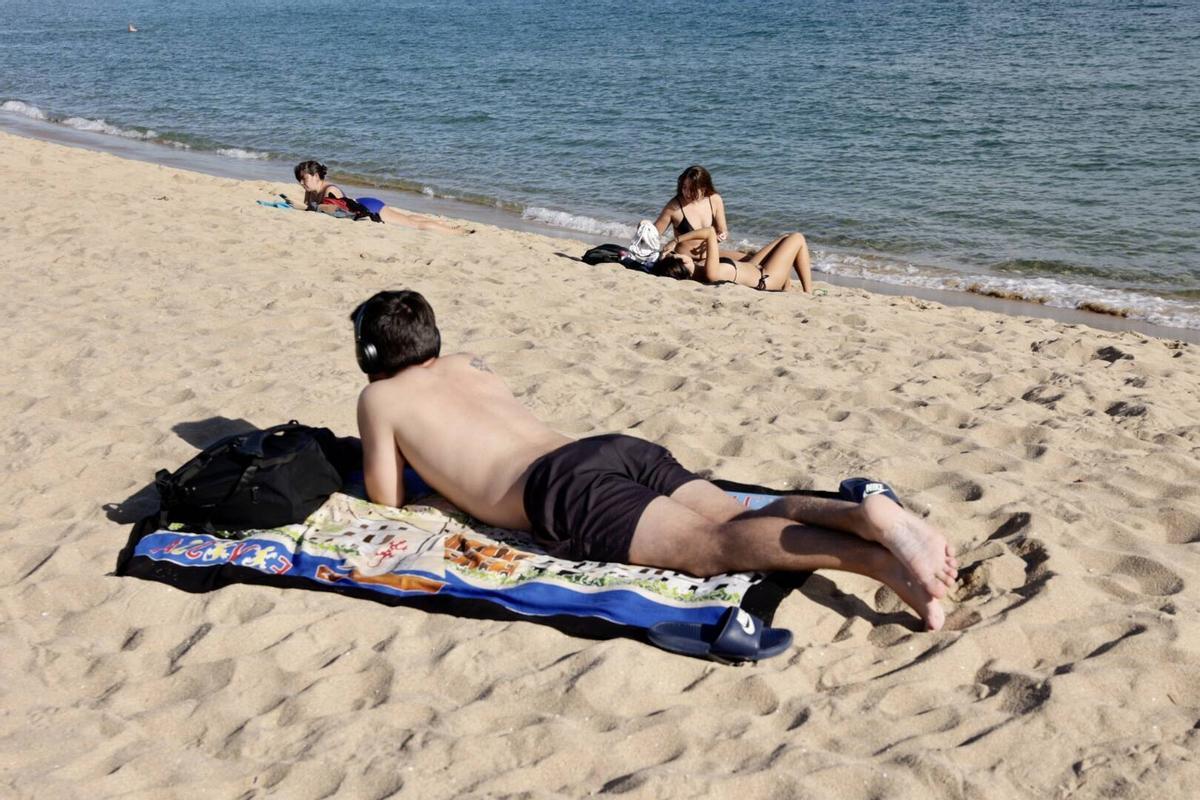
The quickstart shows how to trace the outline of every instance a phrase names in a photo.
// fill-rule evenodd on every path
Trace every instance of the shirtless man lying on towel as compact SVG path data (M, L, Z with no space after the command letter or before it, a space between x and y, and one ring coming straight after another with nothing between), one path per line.
M392 291L376 294L352 313L358 362L370 381L360 394L357 411L367 492L374 502L399 507L405 503L403 468L410 464L431 487L463 510L492 526L529 531L555 554L578 560L614 561L710 576L727 572L835 569L867 575L891 587L922 619L927 629L938 630L946 619L940 601L957 579L957 565L952 547L941 533L881 494L867 496L862 503L797 496L780 498L761 510L747 511L717 486L686 471L663 447L626 435L602 435L575 441L547 427L522 406L481 358L467 354L440 356L441 339L430 304L416 291Z

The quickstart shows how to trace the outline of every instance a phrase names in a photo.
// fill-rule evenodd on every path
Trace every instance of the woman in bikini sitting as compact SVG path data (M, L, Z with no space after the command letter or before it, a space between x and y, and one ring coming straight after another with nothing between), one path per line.
M661 236L669 226L674 228L675 238L658 263L657 273L676 277L689 277L708 282L734 282L761 290L785 291L790 288L790 273L794 269L806 294L812 291L811 263L805 237L799 233L784 234L753 254L730 250L719 251L703 231L710 228L716 243L724 241L728 234L723 199L714 187L709 171L695 164L687 169L678 177L676 196L664 206L655 224ZM708 251L716 254L710 269Z
M463 234L463 230L424 216L401 211L373 197L350 198L337 186L326 180L327 170L326 166L314 160L300 162L294 169L295 178L305 191L303 203L299 205L288 200L289 204L296 208L333 214L345 212L357 218L368 217L380 222L398 224L422 230L432 230L446 233Z

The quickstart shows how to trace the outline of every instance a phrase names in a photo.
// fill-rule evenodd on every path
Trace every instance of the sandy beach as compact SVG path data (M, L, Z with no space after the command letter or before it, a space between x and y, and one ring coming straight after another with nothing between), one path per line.
M0 413L5 453L1 526L9 555L0 568L0 797L548 798L611 794L650 798L1191 798L1200 786L1200 351L1183 342L999 314L818 283L819 297L682 283L577 261L586 244L472 223L473 235L451 236L260 207L253 202L295 185L222 179L0 133L0 159L12 201L0 220L0 258L7 283ZM930 634L894 622L897 598L863 577L821 572L783 603L775 620L797 637L789 654L741 669L675 656L628 639L589 641L531 623L461 619L316 592L240 585L201 595L111 574L134 521L155 508L154 471L177 466L240 420L262 427L292 419L353 435L360 384L347 314L360 301L383 288L416 288L434 304L446 352L477 352L538 415L569 436L625 431L666 445L693 471L778 488L830 489L852 474L880 477L953 540L963 565L944 631Z

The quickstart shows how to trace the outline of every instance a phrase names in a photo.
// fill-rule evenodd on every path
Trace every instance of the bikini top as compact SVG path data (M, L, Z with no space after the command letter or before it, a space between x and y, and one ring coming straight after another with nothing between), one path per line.
M364 205L357 200L348 196L335 197L328 193L332 189L337 189L340 193L341 189L330 184L318 199L309 202L307 208L311 211L317 211L322 206L331 206L335 209L334 216L349 216L356 220L368 218L376 222L381 222L378 212ZM376 200L380 208L384 205Z
M320 205L327 204L335 205L343 210L347 210L345 200L345 194L340 188L332 184L325 187L317 198L308 202L308 210L316 210ZM335 197L329 194L331 191L337 189L344 197Z
M687 219L686 214L683 210L683 205L681 202L680 207L682 218L682 222L674 225L676 238L684 234L691 232L695 229ZM711 195L708 197L710 205L710 212L712 213L715 223L715 211L713 211Z

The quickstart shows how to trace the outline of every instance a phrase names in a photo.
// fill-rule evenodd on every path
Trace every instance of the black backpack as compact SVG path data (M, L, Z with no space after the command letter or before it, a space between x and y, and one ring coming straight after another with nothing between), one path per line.
M583 255L581 260L590 265L595 265L603 263L618 263L627 268L648 273L653 272L653 265L649 266L635 256L626 248L616 244L602 244L589 249Z
M329 429L308 427L293 421L263 430L229 436L204 449L173 473L160 469L154 481L160 497L160 524L179 523L191 529L208 532L271 528L303 521L343 484L343 473L351 467L354 459L345 440L339 440Z
M591 248L583 254L582 260L589 265L596 265L602 263L619 263L625 258L629 257L629 251L625 248L615 244L603 244Z

